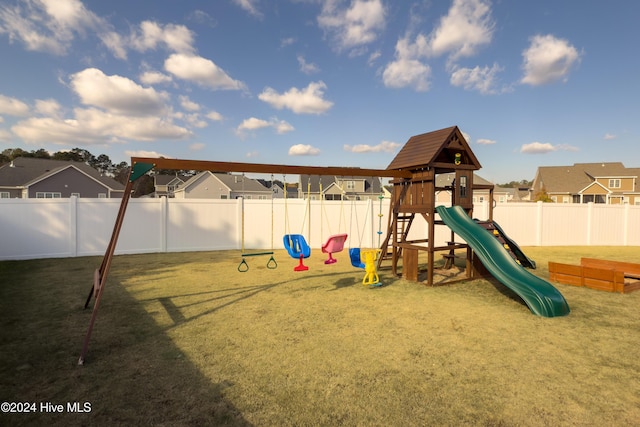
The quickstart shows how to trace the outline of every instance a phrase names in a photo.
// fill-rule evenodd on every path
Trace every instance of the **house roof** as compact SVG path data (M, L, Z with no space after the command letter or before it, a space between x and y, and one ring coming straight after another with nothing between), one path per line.
M224 184L232 192L265 192L270 194L271 190L265 187L256 180L249 178L245 176L236 174L216 173L208 171L203 171L190 178L180 190L184 190L196 182L206 174L210 174L214 176Z
M327 190L330 186L338 181L346 181L348 180L361 181L365 182L364 188L366 193L372 192L373 193L381 193L381 184L379 179L373 177L347 176L341 176L339 177L327 175L300 175L301 189L303 193L307 192L309 181L311 185L310 188L310 193L320 193L320 183L322 183L323 192ZM349 192L345 191L345 194L355 194L355 192Z
M22 157L18 157L11 162L0 167L0 186L7 187L26 187L49 176L53 175L69 167L74 167L95 180L114 191L123 191L125 186L110 177L101 175L96 169L82 162L66 161L36 158Z
M183 175L176 174L154 174L154 181L155 185L167 185L176 180L183 182L185 182L191 177Z
M559 193L576 194L591 184L595 178L640 176L640 168L625 168L621 162L577 163L572 166L543 166L538 168L536 178L548 193Z
M474 170L480 169L481 165L471 150L464 137L457 126L453 126L435 131L413 136L406 143L386 169L405 169L414 170L433 165L435 163L455 165L455 154L459 153L463 153L462 163L466 165L473 165Z

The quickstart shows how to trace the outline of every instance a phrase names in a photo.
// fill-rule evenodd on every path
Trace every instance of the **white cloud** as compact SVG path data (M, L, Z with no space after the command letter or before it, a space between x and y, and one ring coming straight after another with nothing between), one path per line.
M319 67L316 64L312 63L307 63L303 56L298 54L297 58L300 68L301 71L306 74L311 74L316 73L320 71Z
M164 93L160 93L151 88L144 88L128 78L117 76L107 76L99 69L89 68L70 76L70 87L87 108L75 108L71 117L63 117L62 107L54 100L36 100L35 111L44 117L32 117L18 122L10 129L27 143L55 143L67 145L116 143L128 140L153 141L160 139L181 139L190 137L192 133L189 129L175 125L172 121L171 109L165 104L169 97ZM200 122L186 115L185 120L194 126L200 126Z
M603 138L606 140L612 140L618 137L616 136L618 135L607 133L606 133Z
M182 139L191 136L191 132L187 129L173 124L165 118L156 116L138 116L120 115L107 112L94 108L74 110L74 118L68 119L51 117L31 118L19 122L10 129L27 143L47 143L52 142L66 145L81 144L92 144L122 142L126 140L151 141L159 139Z
M392 62L388 63L383 72L383 82L386 87L395 88L411 87L417 91L427 91L430 85L429 79L431 75L431 70L430 66L415 59L399 58Z
M207 118L213 121L221 121L223 120L223 116L219 113L215 111L211 111L205 115Z
M254 116L250 118L246 119L237 127L237 131L254 130L262 128L269 127L269 122L265 120L256 118Z
M363 144L353 145L353 146L345 144L343 147L344 151L356 153L384 152L391 153L397 150L401 145L401 144L395 142L387 141L383 141L379 144L374 146L370 145Z
M262 13L259 11L256 5L258 2L258 0L233 0L233 2L239 6L251 15L259 19L263 17Z
M107 76L101 70L94 68L89 68L70 76L70 86L80 98L83 104L103 108L115 113L133 115L160 114L165 110L166 95L158 92L151 88L144 88L128 78L115 75Z
M348 8L339 8L336 1L325 1L322 12L318 19L319 26L330 34L338 51L361 47L372 42L377 39L380 33L385 28L385 8L381 0L353 0Z
M107 48L118 58L126 59L125 41L114 31L109 23L86 8L80 0L21 0L14 6L6 5L0 6L0 34L7 34L11 42L16 41L22 42L27 50L44 52L56 55L66 55L71 48L73 42L76 37L85 37L89 34L95 34Z
M153 158L170 158L172 157L156 152L156 151L134 150L126 150L124 154L130 157Z
M553 145L549 143L532 142L528 144L523 144L520 151L521 153L530 154L545 154L550 152L559 151L578 151L580 150L576 147L565 144Z
M127 59L126 40L119 34L113 31L106 31L99 36L102 42L109 51L111 51L114 56L119 59L125 60Z
M383 82L386 87L396 88L411 87L418 91L427 91L430 86L429 80L431 75L431 67L427 64L419 60L427 54L427 41L425 36L421 34L416 37L414 42L410 41L409 37L404 37L398 40L395 47L395 60L387 64L383 72Z
M285 38L281 39L280 45L281 49L283 47L289 46L295 43L296 39L292 37L288 37L290 38Z
M451 75L450 82L453 86L462 87L466 90L476 90L483 94L495 94L507 90L505 89L500 90L497 88L496 75L504 69L496 64L495 63L492 67L482 67L477 66L473 68L455 68Z
M372 66L378 58L380 58L382 54L380 50L376 50L376 51L371 53L367 61L368 65Z
M550 35L537 35L531 38L531 44L522 54L524 75L521 81L523 84L527 84L535 86L547 84L560 80L566 81L573 66L579 63L580 59L580 55L575 47L570 44L567 40L560 39Z
M190 100L188 96L180 96L179 98L181 106L186 110L189 111L199 111L200 109L200 105Z
M309 83L307 87L302 89L294 88L290 88L287 92L280 94L268 86L257 98L269 104L276 109L281 109L286 108L298 114L321 114L327 111L333 106L333 102L323 99L324 91L327 87L323 81Z
M207 121L202 119L202 118L199 114L195 113L191 114L186 114L181 117L185 122L194 127L199 128L204 128L208 126L208 122Z
M431 54L435 56L450 53L450 60L476 55L478 48L491 42L494 29L494 25L491 15L491 7L489 2L485 0L454 0L452 5L447 15L441 18L439 25L431 34L429 38L429 49Z
M290 147L288 154L291 156L314 156L320 154L320 150L317 148L310 145L298 144Z
M245 87L244 83L233 79L223 70L210 60L199 56L176 53L169 56L165 61L164 66L166 71L181 79L191 81L208 88L215 90L243 90Z
M286 121L275 118L270 119L269 121L252 117L244 120L236 129L236 134L243 137L248 130L249 132L264 128L272 128L279 134L283 134L294 130L294 127Z
M25 116L29 114L29 106L25 103L17 99L8 97L0 94L0 114L3 114L13 116Z
M172 81L171 77L165 74L155 71L146 71L139 76L139 80L143 83L147 85L153 85L161 83L167 83Z
M8 34L11 41L20 40L28 50L46 52L58 55L63 55L67 53L76 34L83 34L88 29L95 27L101 27L105 24L95 15L84 7L80 0L25 0L13 6L7 5L0 6L0 33Z
M485 0L454 0L446 16L442 17L438 25L429 36L419 33L413 38L408 34L398 39L395 48L395 59L386 65L382 75L385 86L395 88L410 87L418 91L426 91L430 88L431 67L424 61L429 58L449 54L449 63L461 57L474 55L480 47L491 42L494 26L491 16L490 4ZM458 69L451 78L451 83L457 86L484 91L493 90L495 74L500 70L495 64L492 68Z
M172 52L189 54L195 51L193 46L194 40L192 32L186 27L182 25L168 24L162 25L152 21L142 21L139 26L139 30L131 35L129 39L129 43L133 49L142 52L149 50L154 50L159 46L163 46Z
M52 99L48 99L46 100L36 100L35 107L35 111L43 115L50 116L59 117L62 109L61 105L56 101Z
M475 142L478 144L483 145L491 145L496 144L497 141L488 139L479 139Z
M207 146L203 143L194 143L189 145L189 150L194 151L199 151L205 148Z

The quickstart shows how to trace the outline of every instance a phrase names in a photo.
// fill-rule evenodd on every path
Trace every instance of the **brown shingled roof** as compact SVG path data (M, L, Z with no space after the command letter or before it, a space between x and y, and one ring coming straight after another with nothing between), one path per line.
M457 126L450 127L418 135L412 136L403 147L387 168L388 170L395 169L419 169L427 166L431 166L435 161L442 162L444 151L448 149L456 151L465 151L467 160L465 163L474 165L477 170L481 168L480 164L468 145L464 137ZM448 159L444 156L446 162L453 163L453 159Z

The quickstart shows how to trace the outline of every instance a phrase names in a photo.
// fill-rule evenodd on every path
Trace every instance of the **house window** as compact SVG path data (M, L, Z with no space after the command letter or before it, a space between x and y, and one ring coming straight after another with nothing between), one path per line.
M505 203L505 198L504 196L500 196L499 199L499 203Z
M0 199L6 199L10 198L10 193L8 192L0 192Z
M557 203L557 196L551 196L551 200L555 203Z
M80 197L80 193L71 193L72 198L73 197L77 197L78 198Z
M48 199L53 198L61 198L61 193L57 192L36 192L36 198L44 198Z
M225 194L221 195L220 194L220 199L228 199L228 195L223 195Z
M268 199L266 195L259 195L259 200L266 200Z
M570 196L563 196L563 203L570 203Z
M355 181L351 180L347 180L349 181L346 181L346 186L347 190L355 190Z
M98 193L98 198L107 198L107 194L105 193Z
M621 180L619 179L609 179L609 188L620 188L621 186Z

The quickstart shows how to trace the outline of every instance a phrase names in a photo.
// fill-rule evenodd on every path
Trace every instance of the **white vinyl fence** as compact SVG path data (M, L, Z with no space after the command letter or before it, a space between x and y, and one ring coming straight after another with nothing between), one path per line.
M349 247L378 247L379 230L386 234L389 200L384 200L381 207L377 200L352 202L326 201L312 201L309 213L305 200L250 200L242 200L159 199L131 199L116 248L116 254L241 249L243 233L245 249L283 249L282 235L289 233L303 234L313 248L319 248L330 234L349 233ZM0 260L90 256L105 254L120 204L120 199L71 199L18 199L0 200ZM494 219L515 242L522 246L597 245L640 245L640 206L629 206L524 203L498 205L494 210ZM427 234L426 222L417 218L411 230L410 238L425 238ZM451 239L447 227L438 227L435 244L439 245ZM488 204L475 206L475 218L488 218Z

